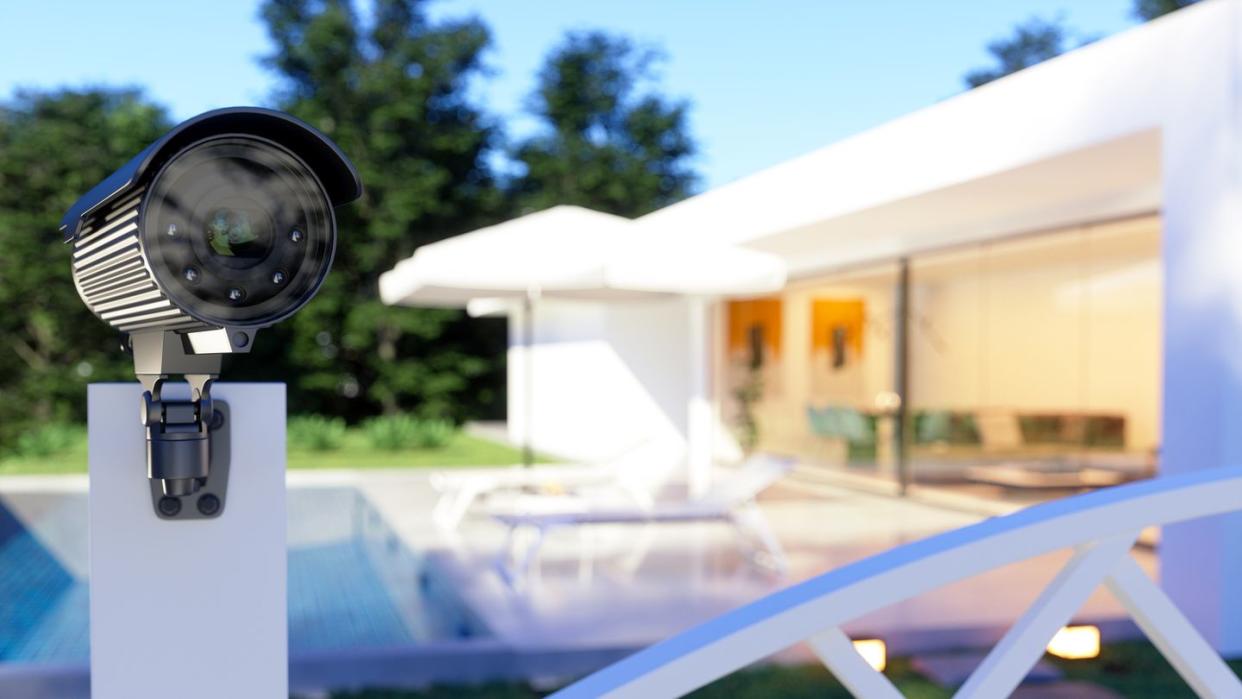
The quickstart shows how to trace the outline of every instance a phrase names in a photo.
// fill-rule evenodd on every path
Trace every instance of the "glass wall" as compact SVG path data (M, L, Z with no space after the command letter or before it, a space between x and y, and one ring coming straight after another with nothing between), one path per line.
M725 415L745 447L797 455L805 464L893 480L903 478L917 486L942 487L990 498L1037 500L1153 474L1160 441L1161 279L1159 218L1151 217L972 246L797 283L778 297L729 304ZM899 394L901 322L907 339L905 397ZM908 264L907 313L900 319L901 265ZM896 428L905 419L904 436Z
M1151 218L984 245L961 251L916 258L910 261L909 457L913 481L1020 499L1039 499L1089 487L1109 485L1153 474L1159 442L1161 307L1160 231L1158 219Z

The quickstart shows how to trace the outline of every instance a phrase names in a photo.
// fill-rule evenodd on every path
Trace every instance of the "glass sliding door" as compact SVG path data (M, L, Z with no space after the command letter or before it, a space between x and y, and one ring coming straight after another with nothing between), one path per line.
M902 262L895 261L795 282L779 296L728 303L722 400L723 415L744 449L796 455L807 468L898 481L902 468L913 486L951 489L959 494L1017 503L1037 501L1153 475L1160 442L1161 296L1160 219L1152 216L915 255L908 259L903 296Z
M1020 501L1038 500L1152 475L1159 442L1159 411L1161 292L1159 219L1152 217L914 257L911 263L910 339L908 415L911 472L915 483L939 485L992 498Z

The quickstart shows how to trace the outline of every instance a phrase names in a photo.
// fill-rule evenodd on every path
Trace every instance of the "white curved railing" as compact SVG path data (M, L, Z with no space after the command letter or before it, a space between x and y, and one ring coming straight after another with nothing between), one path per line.
M1200 696L1242 698L1242 683L1158 586L1147 577L1128 552L1143 527L1174 523L1242 509L1242 469L1219 469L1186 475L1148 480L1058 500L918 541L831 571L775 593L641 651L552 695L558 699L607 696L643 698L679 696L788 647L805 640L829 669L857 697L901 697L894 685L861 658L840 626L873 611L1002 566L1064 548L1075 548L1074 554L1049 585L993 649L955 696L964 697L1002 697L1013 691L1043 654L1046 644L1103 582L1166 658Z

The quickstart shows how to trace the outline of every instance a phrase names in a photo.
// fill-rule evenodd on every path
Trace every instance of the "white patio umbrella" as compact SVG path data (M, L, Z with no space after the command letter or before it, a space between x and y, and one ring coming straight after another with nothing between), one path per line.
M386 304L462 307L472 298L523 298L542 295L589 297L609 289L605 272L615 246L631 233L632 220L575 206L558 206L423 246L380 278L380 296Z
M415 306L470 307L474 313L498 311L520 300L522 307L527 402L524 459L531 460L530 399L532 316L536 299L544 297L600 301L626 301L684 296L691 298L690 357L692 373L687 442L691 489L700 493L706 488L710 472L711 412L706 398L708 341L707 332L707 300L718 295L766 293L780 289L785 283L785 265L780 258L766 253L703 242L683 242L642 232L641 224L619 217L574 206L559 206L422 247L380 278L380 294L384 303Z
M535 300L544 295L596 298L609 296L605 270L615 244L629 232L631 220L577 206L558 206L420 247L415 254L379 277L380 297L385 304L430 307L467 307L472 300L487 299L493 304L520 301L526 394L522 461L527 467L533 462L532 431L533 400L530 388L533 375L533 319ZM627 293L621 290L613 290L618 296Z

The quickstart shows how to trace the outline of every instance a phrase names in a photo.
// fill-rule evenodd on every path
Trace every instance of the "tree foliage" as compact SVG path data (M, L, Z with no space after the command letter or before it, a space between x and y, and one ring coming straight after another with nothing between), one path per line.
M469 97L468 83L483 74L481 56L490 41L487 29L476 19L432 23L419 0L376 0L365 24L352 0L268 0L261 13L277 51L266 60L282 81L277 106L320 128L353 158L367 190L361 201L338 211L339 245L333 271L319 295L305 309L258 343L284 371L294 410L359 417L376 412L413 411L430 416L458 418L496 413L503 365L504 327L496 322L471 322L459 311L385 307L378 298L378 276L422 245L493 222L501 212L502 198L485 160L496 145L497 127ZM272 364L249 361L242 365L270 377Z
M974 88L1057 56L1075 46L1089 43L1090 39L1080 39L1075 42L1071 31L1067 29L1061 18L1050 20L1033 17L1016 26L1010 36L994 40L986 46L994 61L994 66L969 71L963 78L969 88ZM1133 0L1132 13L1135 18L1142 21L1148 21L1194 4L1200 0Z
M0 309L0 412L0 450L15 443L19 434L40 423L83 418L85 410L85 382L133 377L131 360L119 351L118 336L89 313L77 296L70 275L70 247L63 243L57 231L62 216L76 198L164 132L170 126L165 112L132 90L93 89L44 93L23 92L0 109Z
M994 61L994 65L970 71L964 76L964 80L971 89L1037 64L1061 54L1067 49L1070 42L1070 33L1060 19L1049 20L1033 17L1015 27L1011 36L994 40L986 46Z
M547 58L530 105L542 122L542 131L506 152L498 123L475 102L470 86L487 75L482 59L491 39L479 20L431 21L421 0L373 0L363 14L354 0L267 0L260 13L276 48L265 61L280 80L274 104L326 132L353 159L365 184L362 200L338 210L339 244L332 272L317 297L294 317L260 334L252 353L227 363L229 380L279 380L289 384L290 411L346 417L353 422L377 413L412 412L431 419L498 418L503 410L505 331L503 321L466 319L461 311L387 307L378 298L378 276L422 245L496 222L523 208L575 203L634 217L687 195L695 179L688 163L694 149L686 127L686 105L661 98L651 87L654 53L636 50L628 41L596 33L571 35ZM109 327L91 316L76 295L70 275L70 250L56 233L61 215L76 198L172 126L164 111L134 90L95 88L74 91L24 92L0 108L0 306L0 453L38 422L82 419L87 381L132 379L132 366ZM489 165L507 156L523 165L525 174L499 182Z
M529 212L558 204L574 204L629 217L642 215L689 195L696 180L689 161L696 151L687 129L687 104L669 100L649 89L659 54L635 47L630 41L598 32L572 32L547 56L528 106L541 123L539 133L518 143L513 156L525 172L513 182L512 190L519 209Z
M1144 21L1148 21L1175 11L1196 3L1199 0L1134 0L1132 12L1135 17Z

